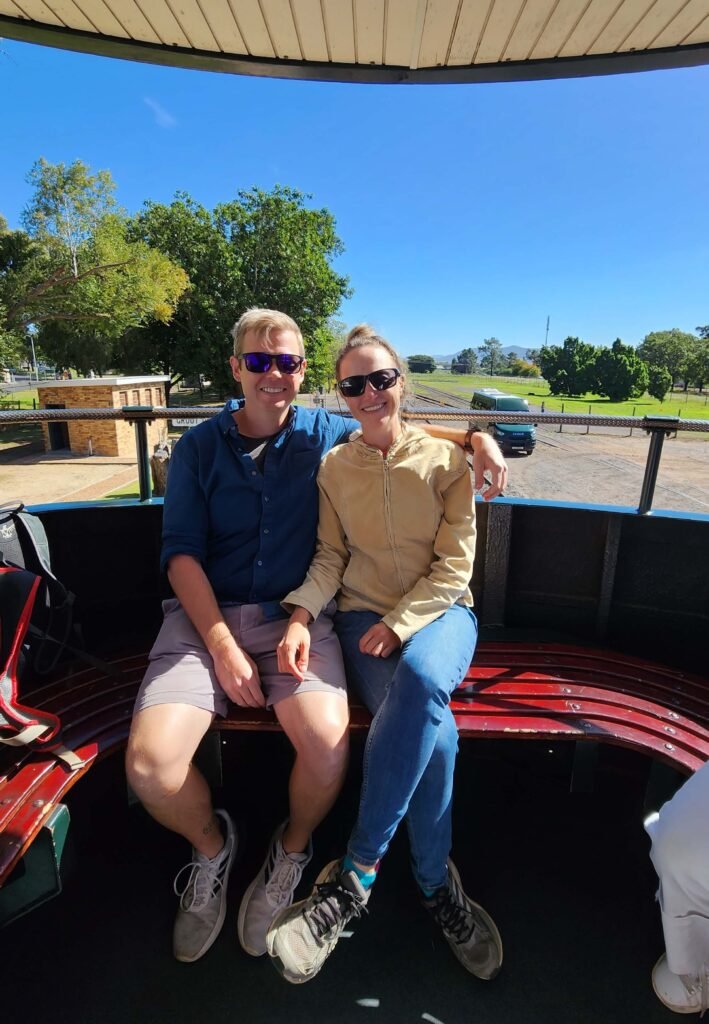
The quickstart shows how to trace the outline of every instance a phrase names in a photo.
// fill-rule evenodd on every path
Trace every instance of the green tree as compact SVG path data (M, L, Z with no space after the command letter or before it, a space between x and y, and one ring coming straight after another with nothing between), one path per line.
M176 380L199 373L207 375L225 395L235 390L227 359L228 331L244 309L254 306L277 308L294 317L303 332L313 381L326 342L328 323L350 292L347 278L336 273L330 263L343 251L332 214L326 210L306 209L307 195L279 185L269 193L256 189L238 193L237 198L210 211L197 204L185 193L179 193L171 205L148 203L133 223L133 234L165 252L189 274L191 288L184 295L169 326L155 324L126 338L124 356L127 369L158 370Z
M561 346L543 346L539 352L542 375L549 385L551 395L582 395L594 387L594 372L596 351L593 345L586 343L575 337L567 337Z
M540 374L539 367L533 363L520 358L511 352L508 364L508 370L511 376L520 377L538 377Z
M666 396L672 385L672 378L670 373L665 367L655 366L648 366L648 393L662 403Z
M647 365L641 360L632 346L624 345L620 339L616 339L611 348L598 348L595 363L596 390L599 395L607 397L614 402L625 401L630 398L643 396L648 387L648 374Z
M505 364L505 359L501 343L495 336L484 340L482 345L478 348L478 356L481 369L490 374L491 376L502 371Z
M686 368L686 382L702 392L705 384L709 379L709 331L695 339L692 345Z
M6 232L2 237L0 300L5 309L2 331L24 337L32 330L48 357L52 358L53 332L61 336L65 357L73 335L80 339L79 350L85 350L84 338L116 339L129 327L142 325L153 319L168 320L188 281L183 271L160 253L141 243L133 243L127 238L126 221L112 202L113 184L107 171L91 176L86 166L78 161L68 167L38 161L28 176L36 191L23 217L28 232Z
M671 374L673 387L681 379L686 378L688 364L696 336L674 328L670 330L652 332L645 336L637 350L639 357L649 365L664 366Z
M436 370L436 365L434 357L427 355L414 355L407 358L408 368L411 373L432 373Z
M451 365L451 372L461 374L471 374L475 372L478 367L477 355L474 349L468 347L459 352L453 359Z
M531 363L539 367L540 361L540 349L531 348L526 350L526 359Z

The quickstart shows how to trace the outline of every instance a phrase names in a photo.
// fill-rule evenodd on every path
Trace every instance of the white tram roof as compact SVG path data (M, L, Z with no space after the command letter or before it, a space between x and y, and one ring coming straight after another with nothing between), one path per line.
M0 36L62 48L159 64L242 74L340 81L405 83L503 81L585 76L709 63L709 0L0 0Z

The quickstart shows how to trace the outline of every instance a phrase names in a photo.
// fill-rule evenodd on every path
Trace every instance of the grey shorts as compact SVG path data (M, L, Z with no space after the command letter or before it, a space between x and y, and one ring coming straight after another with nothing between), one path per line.
M236 641L251 657L258 667L263 691L269 707L294 694L315 691L334 692L346 699L346 681L341 649L331 623L336 604L332 602L310 626L311 643L308 669L302 682L278 669L276 648L284 633L288 616L276 618L266 615L262 606L257 604L226 606L221 609L225 620ZM184 704L199 707L222 716L227 714L228 700L215 675L212 659L197 631L177 600L171 599L163 603L164 621L149 656L149 665L137 696L134 713L151 706L163 704Z

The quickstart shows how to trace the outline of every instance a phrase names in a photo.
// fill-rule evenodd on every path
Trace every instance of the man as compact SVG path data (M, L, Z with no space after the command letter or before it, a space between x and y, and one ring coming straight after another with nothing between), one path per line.
M276 830L264 865L245 895L239 913L239 938L244 949L254 957L266 953L266 933L276 912L291 904L296 885L311 855L310 835L331 807L343 782L348 750L348 713L343 663L331 622L332 609L326 609L313 625L309 670L301 682L279 669L276 650L284 625L280 599L303 580L315 548L318 501L316 478L321 457L354 429L354 421L324 411L292 407L306 370L302 334L292 318L273 310L251 309L234 326L233 377L243 386L244 400L228 402L219 415L189 431L174 449L165 501L161 567L166 570L176 598L165 603L165 616L136 705L126 758L128 780L148 812L160 823L183 836L193 847L192 858L174 881L180 900L172 938L176 959L191 963L205 954L217 937L224 921L228 879L237 846L235 829L226 811L213 809L209 788L192 759L215 714L225 715L228 699L243 707L272 706L296 753L289 783L289 819ZM493 477L484 497L499 495L506 483L506 464L493 440L482 433L471 436L477 487L482 486L485 468ZM430 427L439 436L462 439L464 432Z

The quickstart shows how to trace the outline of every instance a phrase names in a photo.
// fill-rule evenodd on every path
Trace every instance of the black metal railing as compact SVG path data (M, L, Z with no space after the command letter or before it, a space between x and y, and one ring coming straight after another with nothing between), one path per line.
M640 497L637 510L638 514L645 515L651 511L664 440L668 435L678 432L709 432L709 421L657 416L636 417L588 414L503 412L494 411L495 423L533 424L539 426L561 426L611 427L644 430L650 437ZM74 420L121 420L133 424L135 432L140 501L152 499L152 488L147 431L148 424L156 420L180 419L197 421L212 418L221 408L207 407L173 408L145 406L125 406L119 409L70 409L0 410L0 424L67 422ZM403 413L404 419L411 422L429 421L442 422L468 420L469 424L484 427L490 422L491 411L408 406Z

